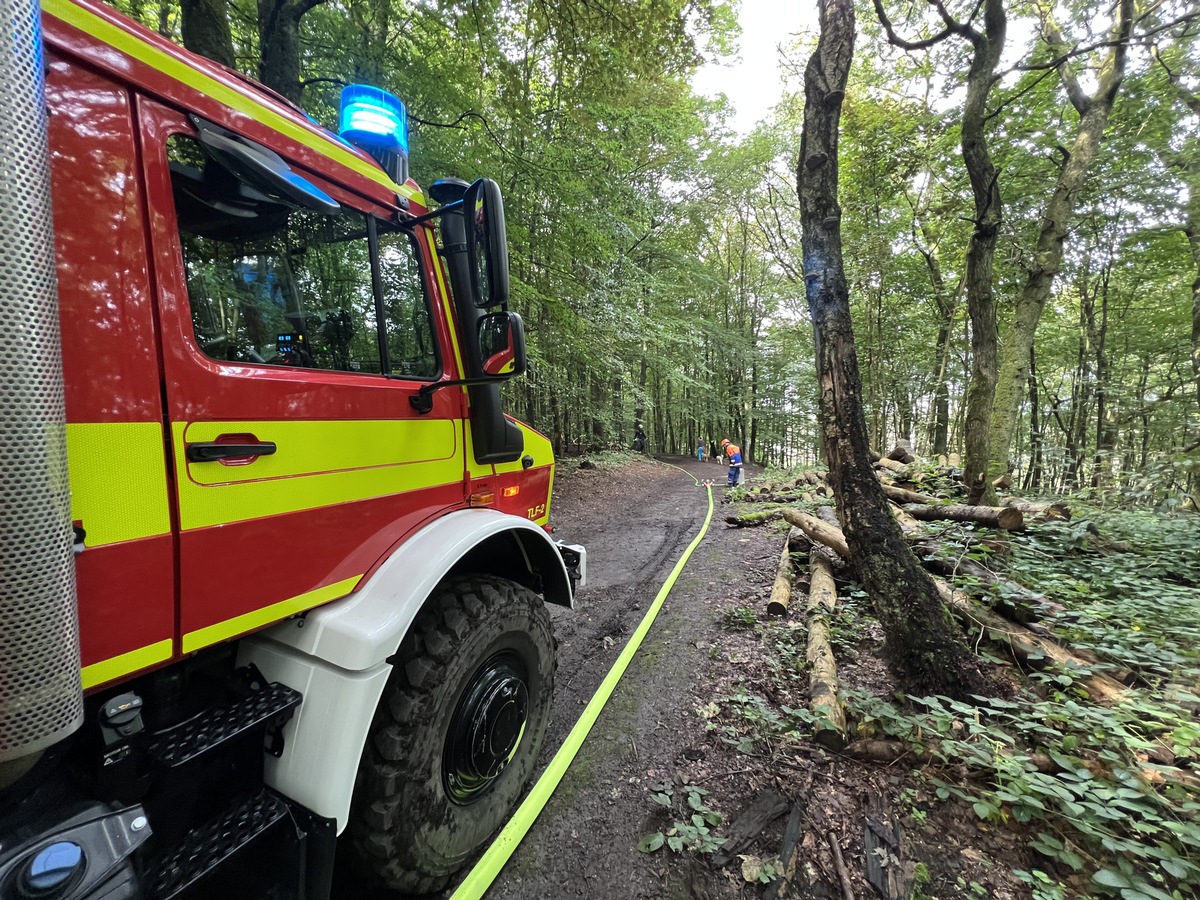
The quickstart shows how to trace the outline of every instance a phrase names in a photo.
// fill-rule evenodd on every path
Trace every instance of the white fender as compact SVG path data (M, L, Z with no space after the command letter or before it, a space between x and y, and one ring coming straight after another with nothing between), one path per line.
M346 827L357 768L370 724L391 669L387 659L396 652L411 623L433 589L465 555L489 539L506 532L515 537L526 569L540 571L544 596L551 602L573 604L570 580L559 552L544 530L531 521L489 509L460 510L441 517L404 542L359 591L241 641L238 665L255 663L267 679L284 683L303 693L303 702L283 731L284 749L280 758L266 757L265 783L319 815L336 820L338 833Z

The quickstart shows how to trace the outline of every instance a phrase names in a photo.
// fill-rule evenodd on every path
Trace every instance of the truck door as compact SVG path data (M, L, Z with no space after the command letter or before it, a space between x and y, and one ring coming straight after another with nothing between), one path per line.
M427 277L428 250L419 240L378 227L389 211L295 166L311 196L291 199L264 193L221 148L221 126L192 120L144 98L139 106L151 221L179 541L179 637L184 654L250 631L347 594L410 531L447 509L463 505L465 483L461 392L438 391L431 414L418 416L407 399L419 386L454 368L442 301Z
M153 305L133 105L126 87L56 51L48 52L47 86L62 343L68 420L67 439L76 538L83 686L93 688L172 658L175 634L175 560L164 446L163 409Z

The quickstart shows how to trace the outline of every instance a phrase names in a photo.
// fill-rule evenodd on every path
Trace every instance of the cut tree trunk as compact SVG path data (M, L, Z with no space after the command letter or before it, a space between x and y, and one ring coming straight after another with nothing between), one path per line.
M887 459L899 462L906 465L915 462L916 458L912 451L910 443L906 440L899 440L891 451L887 456Z
M781 512L785 520L805 533L812 540L829 547L839 554L845 560L850 560L850 551L841 529L832 526L810 515L794 509L786 509Z
M1024 500L1016 497L1009 496L1000 500L1001 506L1019 509L1022 513L1041 520L1070 520L1071 512L1068 506L1063 503L1046 501L1037 502Z
M836 671L836 663L829 641L828 615L836 608L836 586L829 562L820 548L814 547L810 554L811 585L806 610L808 625L808 640L806 657L809 667L810 707L818 722L813 738L818 743L835 750L844 746L846 741L846 722L844 708L838 696L839 686Z
M743 515L733 515L725 517L725 522L732 527L750 527L759 526L776 519L781 515L781 511L777 509L747 513Z
M793 568L792 564L790 542L785 539L774 582L768 601L768 614L778 616L785 615L791 603L792 589L791 585Z
M884 493L889 499L900 503L933 504L937 503L937 498L927 495L890 485L884 484L883 489Z
M1037 635L1020 625L1007 620L973 600L963 592L954 590L943 580L935 579L938 591L968 628L981 626L987 629L990 639L1007 645L1015 657L1026 664L1036 667L1047 660L1069 669L1091 668L1088 661L1074 655L1057 643ZM1081 682L1093 700L1109 704L1126 701L1128 692L1124 685L1105 675L1097 673L1083 678Z
M916 519L927 521L945 520L961 522L970 522L1004 530L1020 530L1024 524L1024 517L1020 510L1009 507L1001 507L958 505L905 504L904 509Z
M950 553L945 547L931 539L924 539L914 544L914 549L928 568L943 575L965 575L997 589L998 599L994 608L1006 618L1023 625L1030 626L1048 615L1056 615L1064 611L1063 607L1017 583L996 574L975 560Z

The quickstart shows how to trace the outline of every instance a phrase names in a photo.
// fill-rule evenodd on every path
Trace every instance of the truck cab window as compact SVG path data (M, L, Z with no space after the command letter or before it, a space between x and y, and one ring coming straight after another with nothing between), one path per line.
M258 191L208 156L197 141L177 134L169 140L168 152L195 339L206 356L223 361L381 374L381 340L387 339L391 371L419 378L435 378L439 370L429 309L412 243L388 234L380 250L386 323L377 321L365 215L345 207L334 216L298 209Z

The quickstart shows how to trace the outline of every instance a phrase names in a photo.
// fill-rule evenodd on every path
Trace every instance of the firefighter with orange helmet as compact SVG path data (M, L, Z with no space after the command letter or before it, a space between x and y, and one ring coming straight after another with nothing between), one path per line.
M732 487L737 485L741 479L741 475L744 465L740 448L725 437L721 442L722 455L726 457L729 463L728 486Z

